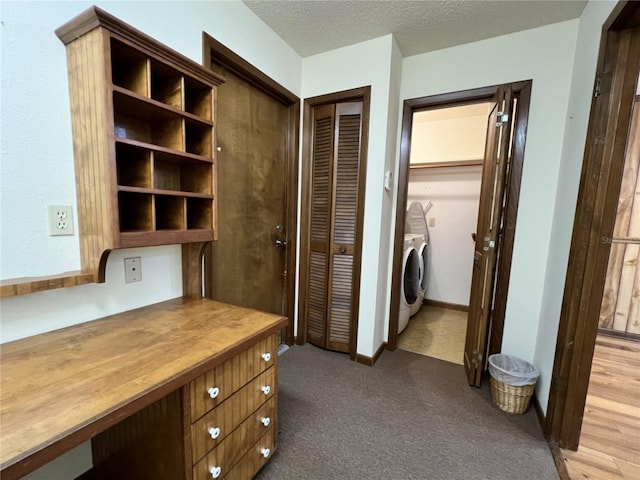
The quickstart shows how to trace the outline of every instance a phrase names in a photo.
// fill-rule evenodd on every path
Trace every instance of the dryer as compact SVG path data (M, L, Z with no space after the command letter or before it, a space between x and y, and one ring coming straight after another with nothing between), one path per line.
M428 284L429 252L429 245L423 237L416 247L416 243L414 240L414 246L418 255L419 263L419 276L417 300L411 307L410 312L411 316L415 315L420 309L423 303Z
M402 272L401 283L401 293L398 326L398 333L400 333L407 327L411 313L411 309L418 299L420 280L419 274L420 266L419 256L414 244L417 235L405 235L403 250Z
M426 219L426 212L432 204L429 200L427 207L423 209L422 203L417 201L411 203L407 211L405 227L405 232L411 232L414 237L414 245L419 257L419 280L418 293L416 301L412 306L410 311L410 315L415 315L420 309L423 303L428 284L429 266L429 253L430 249L429 242L429 234Z

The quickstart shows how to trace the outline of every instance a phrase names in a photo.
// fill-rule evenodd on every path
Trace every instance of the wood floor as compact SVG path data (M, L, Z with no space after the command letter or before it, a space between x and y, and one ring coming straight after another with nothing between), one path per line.
M562 455L571 479L610 480L621 479L640 480L640 343L614 337L599 335L596 344L578 452L562 450Z

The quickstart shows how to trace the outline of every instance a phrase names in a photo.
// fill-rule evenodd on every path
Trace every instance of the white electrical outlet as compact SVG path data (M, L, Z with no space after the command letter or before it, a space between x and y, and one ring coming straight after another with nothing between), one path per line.
M138 282L142 280L142 272L141 257L131 257L124 259L125 273L125 283Z
M49 235L51 236L74 235L73 211L71 206L58 206L50 205L47 207L48 217Z

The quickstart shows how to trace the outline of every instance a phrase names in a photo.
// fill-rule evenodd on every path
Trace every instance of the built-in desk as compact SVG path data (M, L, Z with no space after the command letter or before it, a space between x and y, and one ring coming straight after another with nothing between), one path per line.
M93 439L94 472L87 478L185 478L251 478L272 455L276 445L277 332L287 325L286 318L208 300L188 300L181 298L1 345L0 438L0 467L2 480L19 478L89 439Z

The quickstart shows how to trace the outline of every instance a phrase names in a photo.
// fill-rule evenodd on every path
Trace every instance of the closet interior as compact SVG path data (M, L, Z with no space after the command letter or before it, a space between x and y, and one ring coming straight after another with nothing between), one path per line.
M408 241L414 234L416 205L420 206L427 231L428 261L418 275L422 277L418 282L424 286L424 298L418 308L411 308L412 316L399 338L399 348L461 364L463 360L475 243L474 239L477 222L488 116L491 106L489 102L461 105L451 105L415 112L412 123L407 202L408 213L405 228L405 252L412 247ZM410 302L411 268L406 268L401 306Z

